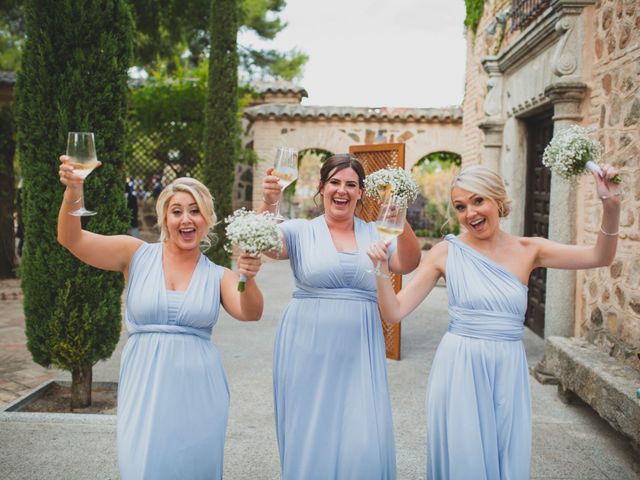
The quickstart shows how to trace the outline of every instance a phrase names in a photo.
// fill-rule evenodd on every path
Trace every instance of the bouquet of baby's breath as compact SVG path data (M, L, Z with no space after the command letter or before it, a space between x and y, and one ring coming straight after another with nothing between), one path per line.
M583 128L578 125L573 125L557 133L544 150L542 162L556 174L566 180L571 180L589 170L598 173L601 177L603 173L596 161L601 158L603 151L603 146L596 140L589 136L590 130ZM616 175L612 180L615 183L620 183L620 177Z
M365 180L365 193L382 201L390 200L401 207L406 207L415 200L418 194L418 188L415 180L411 174L398 167L392 167L378 170L368 175Z
M233 244L238 246L241 250L254 256L258 256L263 252L272 250L279 251L281 248L281 235L274 219L274 215L270 213L261 214L241 208L225 219L227 224L226 231L227 242L224 247L227 252L231 253ZM243 292L247 278L241 274L238 286L238 291Z

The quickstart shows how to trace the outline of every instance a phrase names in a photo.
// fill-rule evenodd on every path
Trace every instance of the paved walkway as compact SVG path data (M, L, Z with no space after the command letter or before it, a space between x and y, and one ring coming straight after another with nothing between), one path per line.
M225 480L255 480L280 478L274 423L271 378L271 357L277 320L290 295L292 282L288 266L285 262L267 263L258 278L267 300L263 319L256 323L238 323L223 313L214 331L213 340L221 352L229 380L232 398L225 450ZM0 413L0 479L118 479L116 454L115 417L107 415L40 414L34 413ZM614 431L588 407L583 405L565 405L559 401L554 386L544 386L531 379L533 399L533 452L531 479L620 480L640 478L640 461L625 439ZM389 361L388 367L395 426L398 480L425 479L425 421L424 402L427 374L438 343L446 328L446 289L437 287L432 294L402 325L402 361ZM7 403L47 378L70 378L67 373L42 368L32 362L25 346L21 304L16 283L0 283L0 401ZM94 381L117 381L120 352L125 341L123 336L112 358L94 367ZM527 331L524 340L530 365L535 365L542 355L544 341ZM2 300L2 291L9 294Z

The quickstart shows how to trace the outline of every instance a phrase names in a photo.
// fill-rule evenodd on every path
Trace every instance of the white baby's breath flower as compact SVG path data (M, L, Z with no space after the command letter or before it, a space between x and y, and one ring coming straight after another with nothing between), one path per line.
M368 175L365 180L365 193L382 201L389 195L391 200L399 206L406 207L416 199L418 192L418 187L412 175L399 167L391 167L378 170Z
M254 256L257 256L266 251L280 251L281 247L281 235L273 218L273 214L269 213L260 214L243 208L235 211L224 220L227 224L226 231L227 242L224 246L225 250L231 253L233 244L238 246L241 250ZM241 280L238 286L238 291L243 291L246 279L241 274Z
M591 161L595 163L602 157L603 147L599 142L589 136L591 131L577 125L573 125L557 133L544 150L542 163L563 179L570 180L586 172L588 167L587 163Z

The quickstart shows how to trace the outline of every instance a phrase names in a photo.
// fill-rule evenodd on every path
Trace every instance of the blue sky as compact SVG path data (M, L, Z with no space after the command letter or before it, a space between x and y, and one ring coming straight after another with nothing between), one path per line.
M464 19L464 2L460 0L289 0L281 16L288 24L287 28L266 46L283 50L297 48L306 52L310 57L300 84L307 89L309 96L303 103L313 105L389 107L438 107L461 104L463 96L465 56ZM261 45L252 35L240 34L238 41L243 44Z

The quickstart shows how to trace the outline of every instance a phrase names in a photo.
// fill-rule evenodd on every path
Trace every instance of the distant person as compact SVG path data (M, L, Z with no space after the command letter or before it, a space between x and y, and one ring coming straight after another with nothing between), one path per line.
M80 219L69 214L82 194L82 178L74 175L70 157L62 156L59 171L60 180L66 186L58 218L58 241L80 260L99 269L121 272L127 282L126 325L129 336L122 355L118 388L117 429L118 456L121 478L125 480L152 479L222 479L223 453L229 406L229 388L219 353L211 339L211 332L217 321L221 304L231 316L239 320L259 320L263 309L263 298L254 278L260 267L260 259L242 253L238 258L237 271L247 277L244 293L238 292L239 275L212 262L200 252L216 220L212 196L203 184L192 178L178 178L166 187L158 199L156 209L161 230L160 242L151 244L127 235L100 235L83 229Z
M127 205L130 215L130 225L129 234L134 237L138 238L140 237L139 230L138 207L138 201L134 179L129 175L126 180L125 193Z
M152 179L151 188L151 197L155 200L157 200L159 196L163 189L163 185L162 185L160 176L158 175L153 175Z
M524 317L527 308L529 275L535 268L584 269L609 265L615 256L620 212L620 186L611 181L617 172L613 167L604 164L602 177L594 174L597 193L603 204L601 222L595 245L565 245L540 237L520 237L501 230L500 220L509 214L511 207L503 180L499 175L480 165L467 166L453 179L450 190L450 200L459 221L466 231L458 236L448 235L426 253L412 280L397 295L388 279L377 278L378 298L381 313L387 322L396 323L413 311L432 290L439 278L445 278L448 295L449 327L438 347L429 375L427 391L427 480L485 479L516 480L529 478L532 436L531 400L527 362L522 341ZM387 269L387 248L381 241L368 248L371 261L383 263L383 272Z
M23 183L21 179L17 187L16 203L15 231L15 237L17 241L17 245L16 252L18 257L22 257L24 241L24 227L22 207L22 187Z

